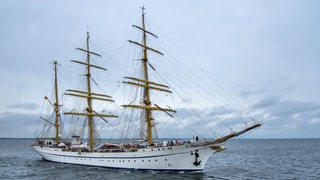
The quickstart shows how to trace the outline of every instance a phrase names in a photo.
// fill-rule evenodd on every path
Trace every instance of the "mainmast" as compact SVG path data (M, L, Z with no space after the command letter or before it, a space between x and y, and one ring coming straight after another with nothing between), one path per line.
M143 46L144 44L143 53L143 59L142 61L144 69L144 79L146 83L146 87L144 89L144 103L147 108L145 110L145 116L147 124L147 128L148 140L151 145L152 143L152 138L153 140L152 133L152 119L150 107L151 103L150 100L149 85L149 81L147 63L148 58L147 54L147 50L146 33L147 32L143 31ZM145 30L144 11L144 6L142 9L142 29Z
M87 51L87 90L88 94L87 101L88 105L87 110L88 116L89 134L90 150L92 153L94 145L93 128L93 118L92 113L93 115L92 106L91 89L91 78L90 65L90 61L89 38L90 40L89 32L87 32L87 39L86 43Z
M86 41L87 47L87 89L88 95L87 99L88 107L87 109L88 117L89 128L90 148L91 153L93 150L94 143L93 130L93 118L92 113L93 115L92 106L91 89L91 78L90 65L90 61L89 38L90 40L89 32L87 32L87 43Z
M167 92L171 93L168 86L149 81L148 68L148 50L150 50L161 55L163 55L162 53L154 49L147 46L147 34L151 35L157 38L157 36L150 32L146 30L145 25L145 15L144 11L145 9L146 8L142 7L142 27L141 27L134 25L132 26L142 31L143 35L143 40L142 44L134 41L128 40L129 42L139 46L143 48L143 54L142 63L143 69L144 79L142 79L131 77L124 77L132 81L124 81L124 83L142 87L144 88L144 101L143 99L144 106L138 105L123 105L124 107L144 109L145 113L145 120L147 124L147 136L149 144L153 144L152 128L153 126L154 128L155 124L153 121L152 115L152 111L159 110L157 111L171 112L175 112L175 111L169 108L162 108L155 104L154 103L155 107L151 105L150 94L150 89Z
M90 51L89 44L90 37L89 32L87 32L86 47L86 49L78 48L75 49L85 52L86 52L87 55L86 62L82 62L74 60L70 60L73 62L86 66L87 72L86 76L88 77L86 78L87 84L87 91L73 90L67 90L67 91L72 93L64 93L67 95L75 96L88 99L87 100L87 104L86 113L74 112L66 112L65 114L77 115L82 116L87 116L88 120L89 143L90 147L90 152L94 151L94 122L94 117L97 116L104 120L106 123L107 121L102 117L107 117L114 118L119 117L109 114L100 114L93 110L92 99L106 101L114 102L114 100L110 99L113 97L104 94L92 93L91 88L91 67L103 70L107 71L105 70L107 69L91 64L90 59L90 55L93 55L101 57L102 56L98 54Z

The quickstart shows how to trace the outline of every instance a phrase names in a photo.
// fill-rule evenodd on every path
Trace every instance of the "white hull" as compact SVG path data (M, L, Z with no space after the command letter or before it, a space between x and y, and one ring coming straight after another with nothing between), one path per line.
M42 157L45 160L56 162L65 163L84 165L105 167L108 168L119 168L130 169L149 170L172 171L202 171L208 159L213 152L216 152L216 150L212 149L210 145L196 147L176 146L168 147L150 148L140 149L136 152L92 152L94 153L86 152L77 152L63 151L57 148L44 147L38 146L32 146ZM195 155L198 154L198 157Z

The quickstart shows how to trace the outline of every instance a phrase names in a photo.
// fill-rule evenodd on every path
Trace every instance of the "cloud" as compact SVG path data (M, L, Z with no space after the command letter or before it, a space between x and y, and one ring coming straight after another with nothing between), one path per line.
M248 133L245 137L258 138L299 138L320 137L320 133L318 129L320 126L320 104L313 101L302 101L286 99L282 96L278 95L266 95L253 105L248 115L238 116L235 110L229 107L229 112L221 111L221 108L217 107L209 109L185 109L181 108L176 115L176 119L183 122L183 125L175 125L181 123L176 120L172 120L167 124L165 128L167 132L173 132L180 135L179 131L184 132L188 131L188 128L192 129L199 135L203 137L215 137L211 131L211 130L221 136L226 134L233 130L237 131L245 127L244 121L250 125L252 119L264 122L264 125L253 133ZM185 132L181 134L185 136Z
M266 96L259 101L252 107L252 111L259 112L260 116L256 115L256 118L264 122L265 122L265 129L267 130L265 136L274 137L275 133L279 136L286 137L298 137L302 138L311 137L319 137L320 135L319 131L317 130L320 125L320 104L316 102L312 101L307 101L289 100L279 96Z
M39 118L39 114L19 113L6 112L0 114L0 129L1 129L0 133L0 137L5 137L22 138L26 138L24 137L30 138L34 137L34 134L36 130L40 124L38 120Z
M254 96L258 96L267 95L271 93L275 96L284 94L285 93L296 90L295 89L295 88L292 81L289 77L282 75L281 76L272 78L265 82L261 80L260 82L264 82L261 85L256 82L255 84L247 84L237 87L241 89L240 93L238 93L239 96L243 98L247 99Z
M266 88L259 88L261 89L253 90L242 90L239 94L239 96L246 98L253 95L256 95L264 93L267 91Z
M228 92L236 91L245 102L239 104L252 105L248 115L265 122L264 126L254 133L261 137L290 137L298 137L311 136L309 132L315 132L313 137L320 137L315 128L319 126L319 77L320 62L319 39L320 26L318 22L319 10L319 1L294 1L288 6L288 2L268 2L246 3L233 1L234 6L227 2L219 1L183 3L179 2L159 2L147 2L146 20L152 31L159 36L159 45L149 45L165 53L164 61L154 59L150 52L150 62L165 65L164 70L173 77L188 84L180 92L186 98L175 104L182 108L185 103L191 104L193 108L178 109L176 117L186 125L204 136L211 136L210 131L203 122L222 134L228 130L228 126L238 128L241 123L235 109L225 105L221 108L212 106L226 102L214 92L215 83L206 80L205 75L216 78ZM1 59L5 59L0 68L0 75L4 78L0 81L1 97L0 112L8 112L0 114L2 132L11 132L12 136L33 136L32 131L25 131L28 127L33 128L31 121L37 118L35 114L26 114L39 112L43 98L51 87L52 68L49 62L57 58L62 65L59 75L59 88L74 86L74 77L80 74L67 61L80 56L73 48L83 47L87 29L91 32L92 48L104 57L100 64L106 65L115 82L123 72L133 72L125 68L132 66L129 62L133 57L129 54L136 54L136 51L126 47L128 36L132 37L131 24L139 24L140 18L139 4L134 1L127 2L125 7L122 2L74 3L78 1L58 2L10 3L0 0L0 20L4 28L0 32L3 41L0 45ZM184 126L176 120L170 119L163 130L180 135L190 135ZM72 8L85 11L81 14L73 13ZM196 64L203 68L199 70L190 57L193 57ZM105 89L118 89L107 84ZM163 42L173 39L174 43ZM178 48L169 48L177 44ZM190 67L182 71L183 66ZM201 93L196 95L193 89ZM118 13L121 8L125 13ZM176 86L182 86L181 82Z
M320 111L320 104L310 101L285 100L283 99L279 96L268 96L270 97L265 97L258 102L254 105L253 106L253 110L261 110L264 112L276 117L290 117L295 118L299 114L308 114L308 115L312 114L315 116L310 117L310 116L307 118L315 118L318 114ZM307 124L308 120L308 119L304 120Z
M206 109L192 108L179 108L177 113L162 127L163 124L163 122L159 120L159 125L161 128L158 133L163 133L164 135L169 134L179 135L178 137L188 137L197 136L208 138L216 138L216 135L221 136L219 137L226 135L232 131L239 131L245 127L245 122L249 124L252 120L244 116L240 117L233 108L221 109L221 107L215 107Z
M215 106L205 111L206 112L208 116L220 117L227 116L234 114L239 114L240 112L239 107L237 111L236 107L233 107L229 105L224 105L226 106Z
M270 98L264 97L253 106L251 116L259 121L263 121L264 125L253 133L249 133L246 137L251 137L255 138L260 137L268 138L287 137L319 137L320 135L317 129L320 125L320 104L313 102L308 102L288 100L284 99L279 96L270 96ZM158 134L162 137L191 137L197 135L201 137L206 137L215 138L215 133L221 136L230 133L230 130L239 130L245 127L245 125L240 118L236 116L233 112L227 113L219 113L215 115L218 108L213 108L205 110L201 109L180 108L174 119L166 117L166 118L159 121L158 120L163 117L160 116L156 118L158 127ZM33 137L36 130L42 125L39 121L38 114L17 113L9 112L0 114L0 137ZM121 123L112 125L117 129L121 128ZM105 137L105 134L101 134L101 137ZM244 119L249 123L248 118Z
M279 98L281 97L278 96L269 96L271 97L266 97L262 99L258 102L255 104L254 104L252 108L255 109L264 108L272 106L279 102Z
M8 107L11 108L16 109L29 110L33 110L37 108L38 108L39 105L35 103L17 103L19 104L15 104Z

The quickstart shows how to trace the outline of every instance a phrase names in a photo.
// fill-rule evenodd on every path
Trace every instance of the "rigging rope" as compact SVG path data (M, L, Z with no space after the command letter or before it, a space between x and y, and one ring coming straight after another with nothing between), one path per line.
M180 94L181 93L179 93L174 89L172 89L182 100L193 112L206 126L212 133L218 137L219 137L212 129L201 117L194 109L190 106ZM155 69L153 69L165 83L169 85L168 81Z
M189 55L175 44L168 35L167 35L157 26L149 20L147 21L149 21L171 42L185 57L197 67L200 71L201 72L219 88L226 94L228 98L219 93L218 94L224 99L230 103L234 106L236 110L240 112L239 114L244 113L248 113L243 106L242 106L233 98L231 96L221 85L210 76L196 63L195 62ZM213 86L209 83L209 85L213 90L217 92ZM242 122L243 120L245 124L247 122L242 119ZM191 71L188 71L194 74L191 69ZM199 79L202 81L202 80L200 77ZM182 65L184 64L182 63L181 63Z

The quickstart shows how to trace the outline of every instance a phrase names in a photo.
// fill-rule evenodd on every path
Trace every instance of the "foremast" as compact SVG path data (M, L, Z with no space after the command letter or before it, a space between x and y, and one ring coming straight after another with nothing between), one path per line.
M58 92L58 88L57 71L57 61L55 61L53 62L54 66L55 82L55 104L54 102L55 109L54 107L55 111L55 122L56 132L56 136L57 144L61 143L60 142L60 136L59 127L60 129L59 122L59 105Z
M162 53L152 48L147 46L147 34L152 35L152 36L157 38L157 36L150 32L146 30L145 25L145 15L144 11L145 9L146 8L142 7L142 27L141 27L134 25L132 26L142 31L143 37L142 43L139 43L134 41L128 40L130 43L134 44L143 48L143 56L141 60L143 68L143 75L144 75L143 79L141 79L133 77L123 77L128 80L130 81L123 81L123 83L130 84L136 86L142 87L144 90L143 105L123 105L123 107L143 109L145 113L145 121L147 125L147 139L149 144L151 145L153 144L153 140L152 129L155 125L155 124L152 117L152 111L163 111L167 113L170 112L177 112L169 108L162 108L155 104L153 107L151 102L150 95L150 89L171 93L168 86L150 81L149 82L148 65L148 50L152 51L158 54L163 55Z
M72 62L80 64L86 66L87 72L86 77L87 87L87 91L73 90L67 90L68 93L64 93L67 95L79 97L88 99L87 100L87 104L86 113L76 112L65 112L64 114L83 116L87 116L88 120L89 143L90 148L90 152L94 152L94 117L99 117L106 122L108 122L103 118L106 117L111 118L115 118L119 117L111 114L102 114L98 113L93 109L92 100L99 100L104 101L115 102L113 101L111 96L103 94L93 93L91 87L91 68L95 68L106 71L108 69L91 64L90 60L90 56L93 55L100 57L102 57L101 55L94 52L90 51L89 40L90 42L90 37L89 32L87 32L86 47L86 49L78 48L75 49L85 52L87 55L86 62L77 61L75 60L71 60Z
M45 118L40 116L40 120L41 119L50 124L54 126L55 128L55 138L58 145L61 141L60 136L60 127L59 116L60 118L59 111L60 113L59 109L60 105L59 106L58 92L57 67L58 62L55 60L54 62L53 60L54 68L54 83L55 97L55 101L53 104L46 95L45 97L45 101L46 99L53 108L54 108L55 118L55 122L53 122Z

